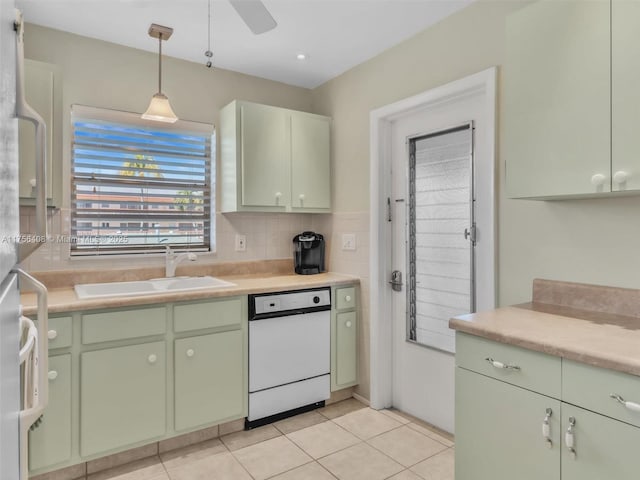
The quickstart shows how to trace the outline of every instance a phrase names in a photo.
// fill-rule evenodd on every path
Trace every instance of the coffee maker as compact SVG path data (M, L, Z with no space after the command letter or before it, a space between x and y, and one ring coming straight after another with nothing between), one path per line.
M308 275L309 274L317 274L325 271L325 264L324 260L325 252L325 243L322 235L311 231L306 231L293 237L294 251L294 258L295 272L298 274Z

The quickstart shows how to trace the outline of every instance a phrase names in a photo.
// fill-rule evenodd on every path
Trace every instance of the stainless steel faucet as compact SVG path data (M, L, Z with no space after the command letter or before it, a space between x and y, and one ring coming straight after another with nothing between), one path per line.
M166 245L165 273L165 277L174 277L176 268L178 264L184 260L195 261L197 258L196 254L190 252L186 252L178 254L171 250L170 246Z

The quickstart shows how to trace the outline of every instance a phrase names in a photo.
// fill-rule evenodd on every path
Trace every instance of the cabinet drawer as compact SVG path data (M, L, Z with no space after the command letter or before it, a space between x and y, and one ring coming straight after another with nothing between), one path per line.
M457 365L466 369L553 397L560 398L561 388L561 358L496 342L457 331L456 336L456 361ZM499 368L491 363L488 358L505 365L518 368Z
M67 316L65 317L61 317L49 318L48 343L49 350L53 349L70 347L72 343L72 317Z
M230 299L226 298L221 300L186 304L179 304L174 307L174 332L181 332L204 329L227 326L240 325L242 321L242 304L244 300L246 304L246 297L235 297Z
M614 394L618 395L628 402L640 403L640 377L623 373L591 366L563 359L562 370L563 379L562 386L562 397L564 401L640 427L640 411L630 410L609 395Z
M356 304L355 287L350 287L346 288L337 288L335 292L336 292L336 308L339 310L351 308L355 308Z
M166 311L165 307L122 310L82 315L82 344L88 344L156 335L163 335L166 331Z

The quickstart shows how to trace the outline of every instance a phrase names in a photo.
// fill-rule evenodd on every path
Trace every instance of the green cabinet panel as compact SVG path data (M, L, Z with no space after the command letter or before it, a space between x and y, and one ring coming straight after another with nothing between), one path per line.
M226 332L175 340L175 430L191 429L200 425L211 424L242 417L246 414L244 407L248 396L245 371L247 367L245 359L247 354L244 344L242 330Z
M163 305L162 307L132 309L126 310L115 310L106 312L86 314L82 315L82 343L87 344L165 334L167 326L166 309Z
M456 480L560 480L560 447L561 435L560 424L561 410L559 401L458 367L456 371L456 399L455 404L456 426L456 445L455 464ZM551 445L542 437L542 426L548 407L552 412L549 421Z
M556 357L466 334L459 332L456 335L456 364L467 369L556 398L560 398L561 388L561 359ZM488 361L487 358L516 368L498 368Z
M49 350L70 347L72 343L72 317L68 316L63 317L57 317L49 318L48 343Z
M291 181L292 189L291 200L293 209L315 208L320 209L329 209L331 205L330 172L330 118L297 112L292 112L291 117Z
M334 330L335 332L334 343L335 350L333 355L332 390L348 387L357 383L357 317L356 312L344 312L335 314Z
M243 302L246 303L246 297L233 297L235 298L217 300L198 303L180 304L174 306L174 332L182 332L210 328L240 325L243 319L242 308Z
M562 365L562 400L628 423L640 427L640 412L627 409L624 405L609 396L615 394L628 401L640 404L640 377L619 372L604 369L564 359Z
M43 420L39 427L29 433L29 470L36 470L62 463L70 459L72 442L71 431L71 422L72 406L76 407L72 401L72 383L71 354L49 357L49 402L43 414Z
M303 112L242 101L233 101L220 111L221 163L221 212L329 212L331 203L330 158L330 118Z
M512 198L545 198L572 195L593 195L611 191L611 101L610 0L575 1L541 0L516 11L508 17L506 27L506 56L503 73L504 97L504 130L507 195ZM638 96L636 91L630 98L625 94L619 99L633 109L636 104L631 100ZM629 77L630 86L635 90L637 83ZM632 48L638 48L634 39ZM637 64L635 55L632 63Z
M637 452L640 444L640 428L635 427L577 407L562 403L562 417L563 431L568 430L570 418L575 418L575 425L573 429L575 449L576 454L574 458L568 448L564 445L562 451L562 480L635 480L639 478L640 466L640 457Z
M355 308L356 302L355 287L349 287L347 288L337 288L335 291L335 305L338 310L349 309Z
M80 453L83 458L159 437L166 433L166 386L167 374L165 341L136 345L88 352L81 354L80 365Z
M289 153L287 148L289 135L288 118L284 110L256 104L248 104L241 105L241 141L242 173L242 206L261 206L284 207L290 195L290 166Z

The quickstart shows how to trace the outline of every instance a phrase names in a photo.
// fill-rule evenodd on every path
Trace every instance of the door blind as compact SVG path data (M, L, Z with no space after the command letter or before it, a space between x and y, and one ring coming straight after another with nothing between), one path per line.
M473 224L473 149L471 124L411 140L410 173L409 272L408 339L420 344L451 352L455 351L455 334L447 325L451 317L472 312L474 308L473 267L473 240L465 235L465 230L470 231Z
M213 125L179 121L170 125L142 120L137 114L75 106L72 110L72 178L71 219L71 255L117 254L156 251L164 251L166 245L180 249L209 250L211 235L211 160Z

